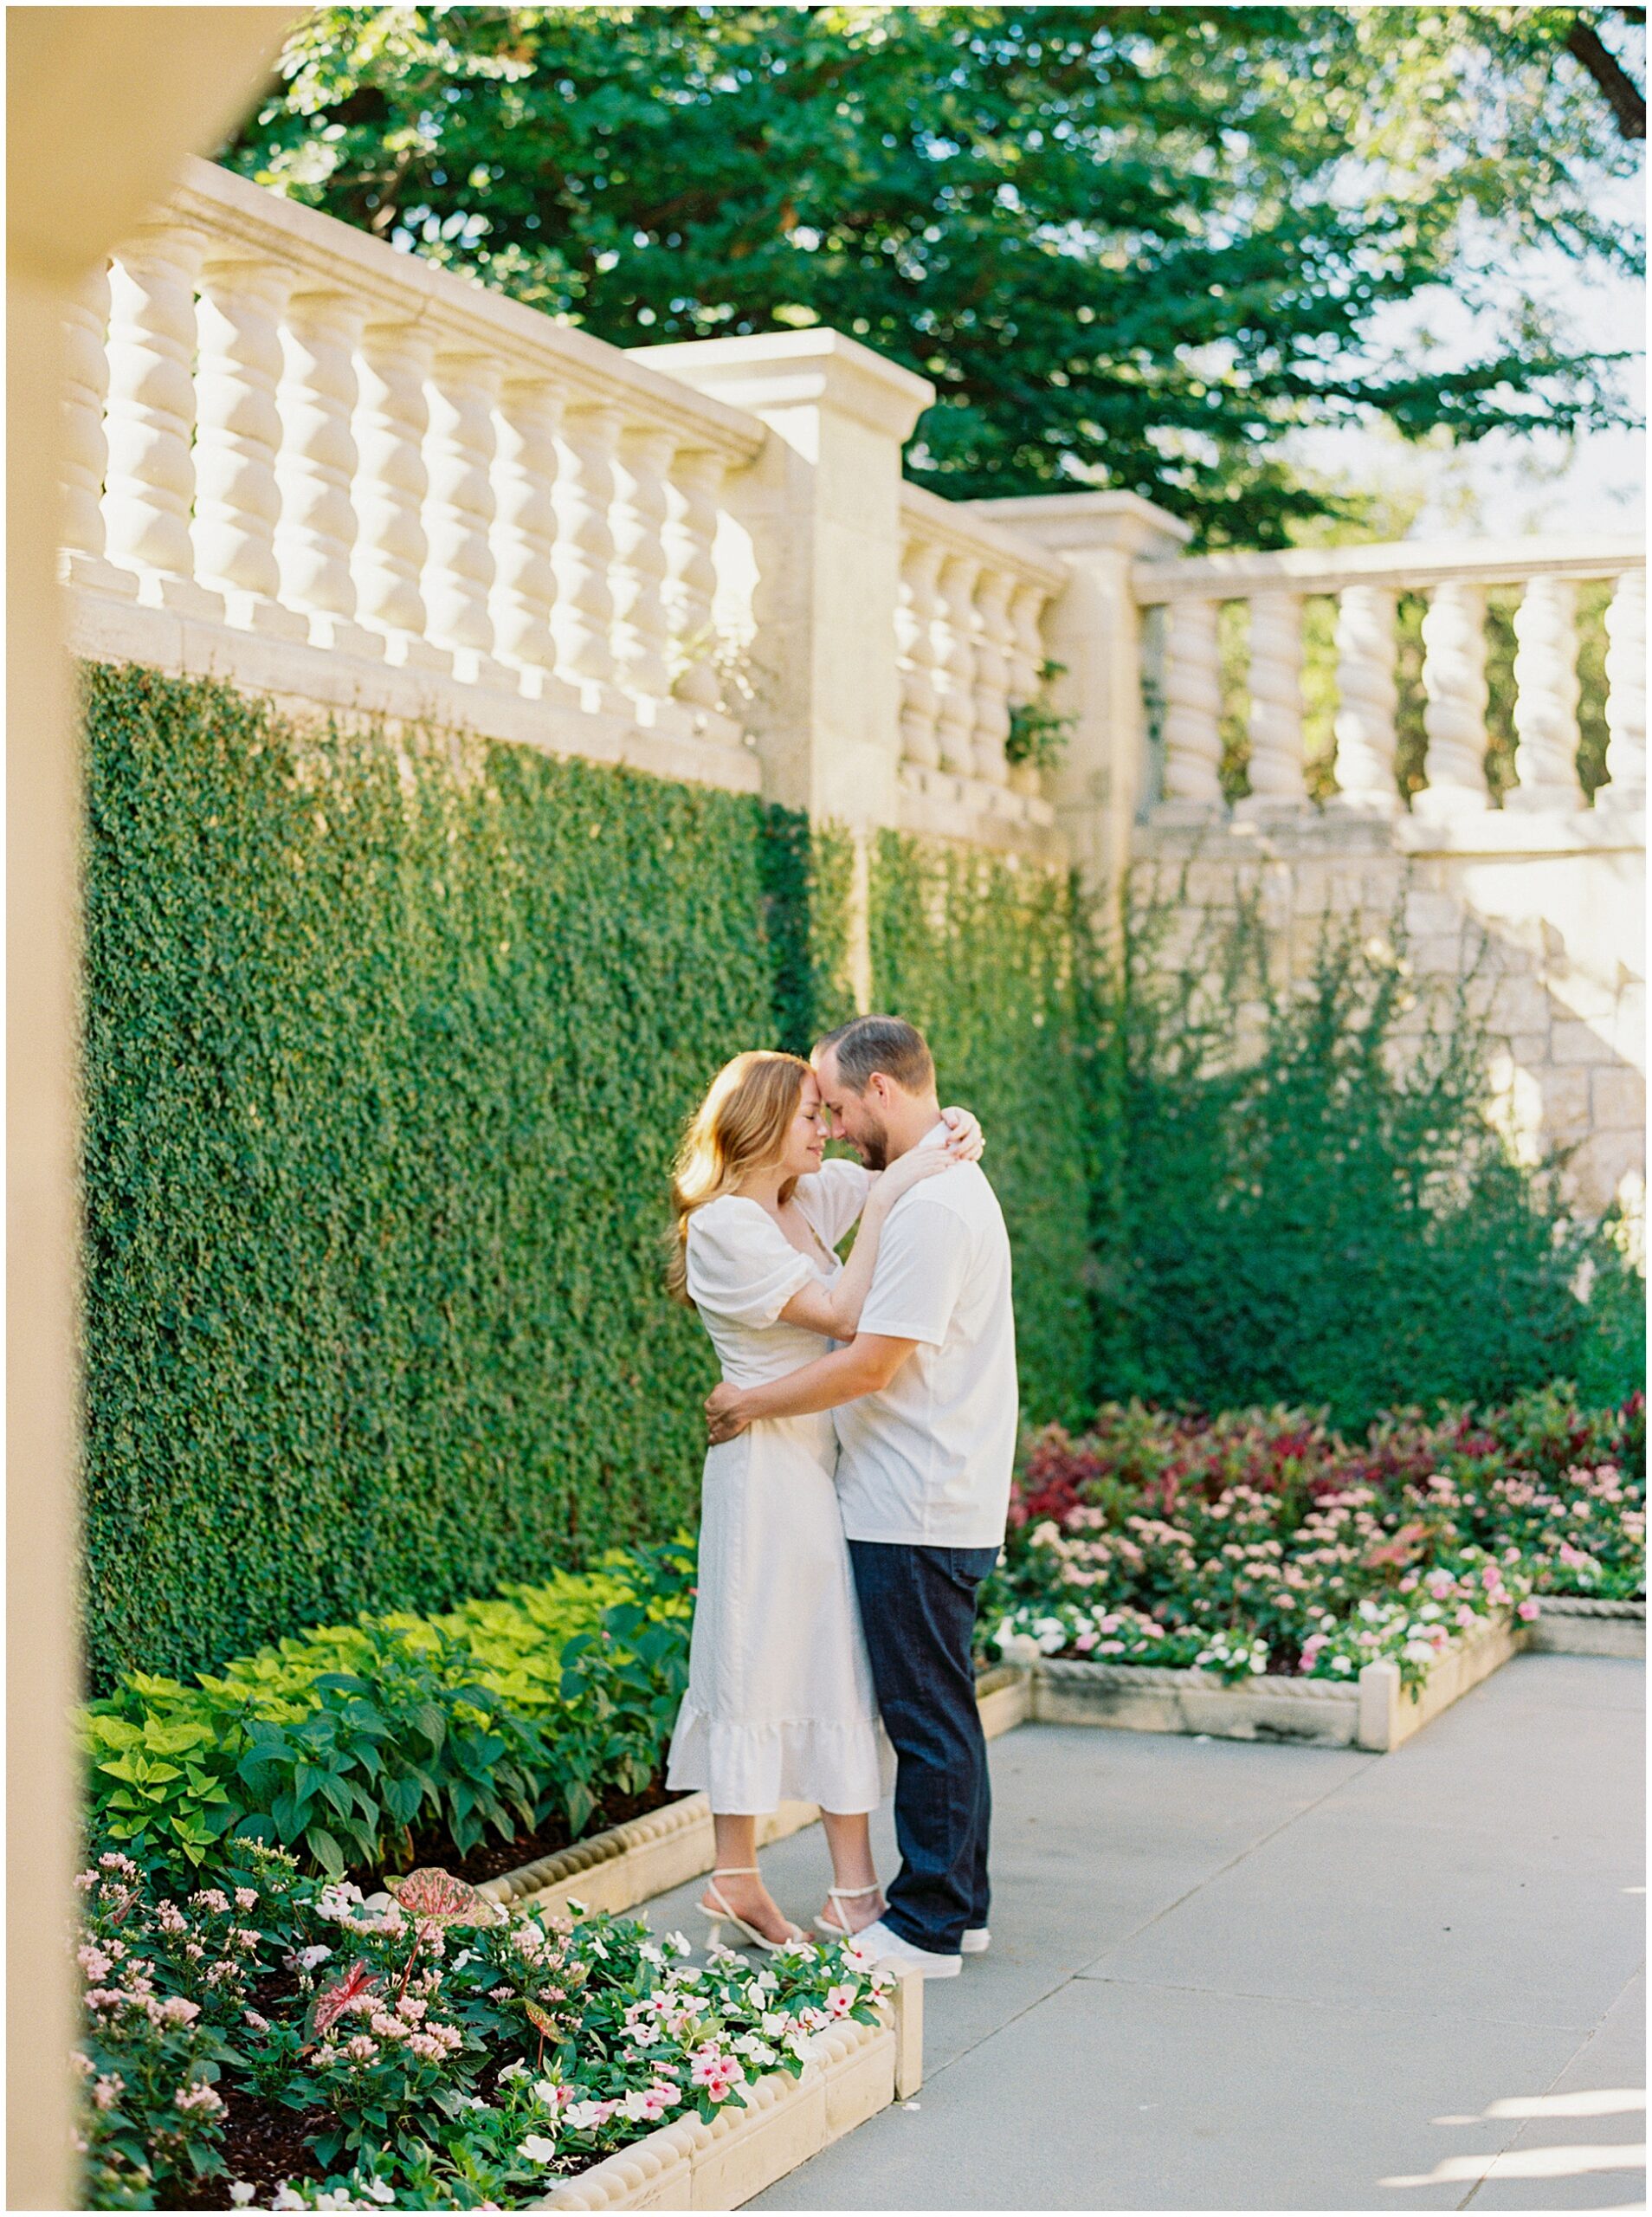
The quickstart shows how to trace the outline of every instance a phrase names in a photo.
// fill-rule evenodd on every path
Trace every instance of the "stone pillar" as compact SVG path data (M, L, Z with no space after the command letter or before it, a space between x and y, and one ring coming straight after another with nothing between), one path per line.
M1065 558L1070 576L1047 613L1045 636L1050 657L1066 667L1055 691L1055 705L1076 719L1062 764L1045 780L1075 863L1088 883L1121 889L1127 864L1131 828L1146 790L1146 733L1142 690L1141 615L1131 579L1135 563L1164 561L1178 554L1191 534L1191 527L1140 496L1126 492L1056 494L971 503L984 517L1018 531Z
M775 434L751 468L730 475L726 499L754 543L758 580L752 730L770 798L864 833L895 820L901 690L894 611L900 604L901 449L933 392L926 382L837 333L813 330L636 350L637 360L760 417Z
M55 581L62 526L64 318L73 297L158 197L189 147L220 144L271 68L290 12L256 7L143 10L21 9L6 24L8 131L8 1453L14 1480L7 1498L7 1858L8 1998L6 2207L16 2211L67 2209L82 2198L70 2143L75 1984L68 1942L82 1761L70 1714L79 1695L77 1578L80 921L77 872L82 835L78 718L64 646L64 603Z

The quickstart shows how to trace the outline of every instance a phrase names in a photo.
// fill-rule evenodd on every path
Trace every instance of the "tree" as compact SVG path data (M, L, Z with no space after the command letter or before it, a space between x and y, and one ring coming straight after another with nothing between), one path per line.
M1571 431L1623 420L1610 357L1576 346L1527 301L1498 301L1498 259L1537 242L1619 268L1636 267L1636 247L1596 210L1600 180L1631 174L1639 156L1623 134L1629 74L1597 10L1192 7L323 9L289 42L276 89L226 158L265 183L627 346L826 323L922 372L938 389L907 460L913 477L965 498L1100 482L1133 489L1193 520L1204 541L1280 545L1306 517L1355 511L1358 503L1298 481L1275 451L1293 426L1389 419L1410 437L1537 423ZM1486 305L1486 345L1468 363L1396 357L1381 342L1381 313L1443 285Z

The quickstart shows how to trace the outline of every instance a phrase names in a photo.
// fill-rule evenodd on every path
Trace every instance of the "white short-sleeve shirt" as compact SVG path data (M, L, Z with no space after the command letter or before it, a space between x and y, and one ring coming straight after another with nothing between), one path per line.
M884 1225L873 1281L860 1317L860 1332L919 1341L886 1389L842 1406L834 1413L841 1448L837 1479L845 1532L850 1539L968 1548L998 1546L1003 1538L1019 1414L1009 1242L997 1199L979 1166L963 1163L913 1188L894 1205Z

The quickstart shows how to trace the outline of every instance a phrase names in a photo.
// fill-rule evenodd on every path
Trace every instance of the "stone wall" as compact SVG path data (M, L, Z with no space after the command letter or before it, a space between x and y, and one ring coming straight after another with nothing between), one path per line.
M1603 811L1563 816L1486 814L1472 829L1304 813L1269 825L1138 828L1133 871L1136 890L1170 895L1174 910L1163 959L1178 964L1193 958L1214 927L1255 902L1275 986L1308 975L1327 921L1355 920L1363 936L1391 941L1397 933L1417 982L1467 983L1468 1002L1494 1035L1494 1079L1511 1134L1527 1160L1552 1147L1570 1150L1563 1187L1578 1209L1595 1214L1617 1202L1637 1220L1643 1211L1645 1158L1643 843L1639 820ZM1420 1032L1432 997L1423 990L1405 1022Z

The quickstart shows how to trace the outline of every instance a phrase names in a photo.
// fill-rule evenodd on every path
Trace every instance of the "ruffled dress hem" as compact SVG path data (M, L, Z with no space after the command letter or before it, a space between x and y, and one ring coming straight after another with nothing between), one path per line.
M666 1783L670 1791L706 1791L717 1815L771 1814L784 1800L810 1801L836 1814L869 1813L878 1807L884 1792L887 1742L874 1716L838 1723L806 1720L758 1723L736 1723L712 1716L685 1697L671 1742Z

